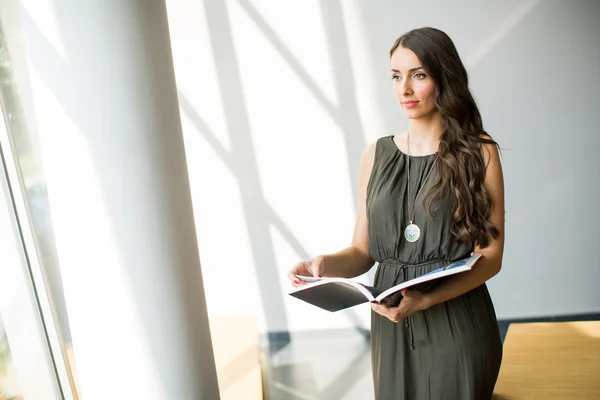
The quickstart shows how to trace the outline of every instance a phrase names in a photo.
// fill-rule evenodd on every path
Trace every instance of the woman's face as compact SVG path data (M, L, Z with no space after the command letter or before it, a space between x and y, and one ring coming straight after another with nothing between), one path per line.
M429 117L438 111L435 105L435 92L436 84L429 74L424 68L418 58L412 50L402 47L398 47L391 56L391 71L394 93L401 107L409 119L417 119L425 117Z

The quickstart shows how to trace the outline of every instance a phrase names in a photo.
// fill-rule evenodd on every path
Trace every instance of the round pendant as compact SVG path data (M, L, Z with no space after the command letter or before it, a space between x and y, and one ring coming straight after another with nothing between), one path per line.
M407 226L404 232L404 235L407 241L412 243L417 241L419 239L420 235L420 228L415 224L411 224Z

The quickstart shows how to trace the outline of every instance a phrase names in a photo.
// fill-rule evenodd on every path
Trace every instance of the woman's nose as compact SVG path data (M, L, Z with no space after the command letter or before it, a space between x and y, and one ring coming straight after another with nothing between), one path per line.
M401 84L401 90L404 95L408 95L412 94L412 89L409 81L408 80L404 80Z

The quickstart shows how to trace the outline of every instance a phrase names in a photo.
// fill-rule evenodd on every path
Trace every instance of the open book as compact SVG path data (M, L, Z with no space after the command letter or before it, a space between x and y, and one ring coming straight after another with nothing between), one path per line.
M481 256L480 254L473 254L468 257L432 271L416 278L407 281L385 290L365 285L354 280L343 278L320 278L301 276L296 276L300 279L309 283L301 286L288 294L328 311L337 311L367 302L382 303L388 306L397 306L401 300L400 290L407 288L415 289L425 292L434 286L440 278L471 270L472 267Z

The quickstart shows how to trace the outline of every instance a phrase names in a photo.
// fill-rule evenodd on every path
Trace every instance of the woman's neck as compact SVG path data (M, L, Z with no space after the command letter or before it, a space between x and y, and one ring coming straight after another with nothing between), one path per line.
M431 144L438 144L439 142L442 130L441 118L432 115L432 118L422 118L409 120L408 132L410 136L410 141L416 144L424 145Z

